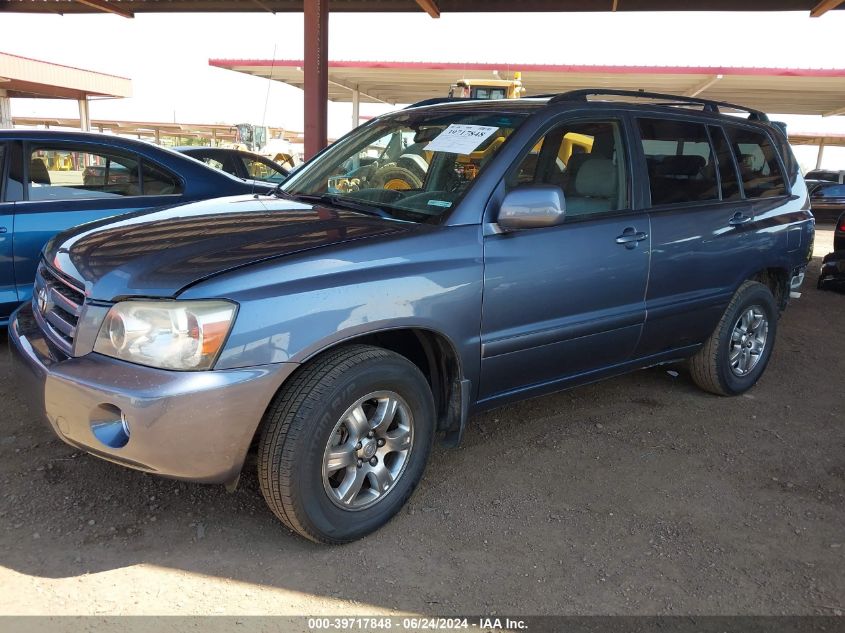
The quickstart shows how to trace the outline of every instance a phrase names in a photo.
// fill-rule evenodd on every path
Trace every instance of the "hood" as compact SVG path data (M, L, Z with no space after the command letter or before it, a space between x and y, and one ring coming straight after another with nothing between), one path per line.
M371 216L356 212L274 198L259 198L252 195L208 200L84 225L57 235L44 248L44 258L56 269L83 284L88 298L110 301L125 296L174 297L185 287L212 276L260 261L365 238L412 231L416 225Z

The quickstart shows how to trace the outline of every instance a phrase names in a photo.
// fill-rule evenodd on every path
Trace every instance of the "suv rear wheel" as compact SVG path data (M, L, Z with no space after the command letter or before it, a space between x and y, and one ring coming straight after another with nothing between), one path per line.
M282 389L266 413L259 448L259 480L263 496L274 513L292 530L315 542L338 544L359 538L379 528L400 510L420 480L430 453L434 432L435 413L432 394L425 378L416 366L402 356L376 347L356 345L330 352L307 365Z
M765 370L773 349L777 327L778 308L769 288L759 282L747 281L738 289L722 317L716 329L701 349L690 360L690 372L695 383L704 390L720 395L738 395L750 389L759 379Z

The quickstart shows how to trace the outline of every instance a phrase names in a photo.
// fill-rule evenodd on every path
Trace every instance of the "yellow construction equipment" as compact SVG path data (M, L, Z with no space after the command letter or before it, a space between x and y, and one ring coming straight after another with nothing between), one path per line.
M499 79L461 79L451 85L448 96L453 98L489 99L487 100L520 98L525 92L521 79L521 72L515 72L513 78L509 80Z

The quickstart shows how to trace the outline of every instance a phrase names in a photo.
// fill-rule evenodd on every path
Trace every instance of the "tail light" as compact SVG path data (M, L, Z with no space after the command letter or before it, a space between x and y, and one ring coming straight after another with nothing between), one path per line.
M845 214L844 214L840 217L839 222L839 224L837 228L837 230L841 232L845 232Z

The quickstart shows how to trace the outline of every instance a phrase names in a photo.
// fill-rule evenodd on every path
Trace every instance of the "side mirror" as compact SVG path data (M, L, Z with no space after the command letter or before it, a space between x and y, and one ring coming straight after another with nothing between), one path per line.
M564 195L560 187L549 185L531 185L517 188L507 193L501 205L497 220L498 227L506 231L539 228L558 225L563 223L565 216L565 200Z

